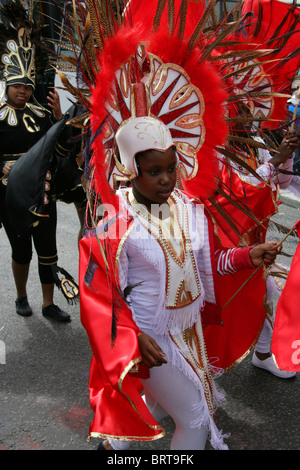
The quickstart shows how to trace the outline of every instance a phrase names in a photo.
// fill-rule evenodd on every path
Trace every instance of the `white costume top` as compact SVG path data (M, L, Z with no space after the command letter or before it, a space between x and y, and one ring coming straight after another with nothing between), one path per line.
M150 216L146 208L136 202L130 190L122 190L123 196L129 203L127 208L134 217L135 222L120 254L119 271L119 279L122 290L128 286L134 286L130 295L131 306L137 324L141 330L145 328L152 329L158 334L165 334L169 332L176 334L192 326L199 320L205 300L214 303L215 298L208 231L208 224L202 205L193 203L180 191L174 190L170 199L171 213L176 217L179 224L170 224L170 216L162 222L156 217ZM230 254L234 253L235 249L223 252L218 260L217 267L219 273L223 274L235 271ZM170 227L176 225L178 233L171 233Z

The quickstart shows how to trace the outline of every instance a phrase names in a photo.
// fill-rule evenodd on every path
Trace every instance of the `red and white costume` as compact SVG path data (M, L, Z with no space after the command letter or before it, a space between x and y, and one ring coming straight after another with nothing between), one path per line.
M182 2L179 14L181 35L173 34L165 24L145 38L138 28L121 28L112 33L100 48L98 68L91 98L92 156L90 163L92 191L114 210L81 240L80 259L80 289L82 322L87 331L93 352L90 376L90 402L95 413L89 435L108 438L115 449L119 441L156 440L165 434L158 420L166 413L173 417L176 429L171 444L172 449L203 449L209 432L212 446L219 449L227 448L214 421L215 408L222 399L213 382L213 376L243 359L256 341L265 317L263 306L265 287L262 269L255 270L250 261L248 248L225 248L215 235L214 221L201 209L201 203L214 189L218 164L216 149L226 142L227 126L224 120L226 92L214 67L203 57L197 44L202 33L195 28L195 34L186 39L183 31L187 16ZM176 145L178 187L197 197L195 201L179 190L174 190L169 200L170 218L156 218L133 200L131 190L124 190L117 196L110 191L139 176L134 154L152 149L163 152ZM166 355L168 363L150 370L143 364L138 345L138 334L143 330L156 340ZM249 300L241 313L239 289L246 281L241 298L247 295ZM157 14L165 10L161 3ZM145 390L146 404L141 394Z
M199 218L198 205L179 190L174 190L170 199L172 226L175 231L172 236L168 236L169 220L165 220L166 228L153 216L149 219L148 212L134 200L131 190L122 190L121 197L125 205L116 218L116 222L111 224L106 220L98 226L98 236L105 225L106 250L117 277L109 281L97 238L90 236L81 241L80 280L82 322L87 330L93 351L90 380L90 397L95 416L90 429L91 436L107 437L116 440L150 440L162 437L164 432L145 405L140 393L143 387L150 402L172 416L178 428L174 435L172 443L174 449L200 449L203 444L198 434L210 432L212 445L216 448L226 448L222 434L214 424L214 412L222 396L216 390L213 380L214 374L218 372L209 361L202 329L203 318L212 323L220 323L220 306L216 301L215 280L217 276L245 268L249 277L249 268L253 269L248 249L221 250L213 248L213 234L210 220L202 213ZM137 341L137 336L141 330L154 337L165 353L168 363L159 368L147 369L141 362ZM117 334L113 347L109 334L113 313L117 310ZM185 409L179 409L176 397L183 385L186 394ZM190 429L190 442L182 442L180 430L182 426ZM129 298L122 298L115 293L122 292L129 286L133 286ZM196 218L202 222L195 227ZM166 388L170 393L163 393L162 388Z

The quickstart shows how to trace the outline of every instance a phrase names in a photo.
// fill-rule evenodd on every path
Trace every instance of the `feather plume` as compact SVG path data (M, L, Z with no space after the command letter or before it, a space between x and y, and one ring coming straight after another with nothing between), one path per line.
M184 68L194 86L201 90L205 103L205 112L203 118L206 131L206 138L197 156L199 166L197 176L191 180L184 182L185 189L201 197L206 197L215 187L215 176L218 164L215 154L215 149L216 145L224 145L227 133L227 127L222 117L224 112L223 104L226 98L226 95L219 77L212 66L206 61L199 63L199 50L197 49L189 52L188 46L185 42L181 42L178 37L170 38L167 30L156 32L149 42L148 50L155 55L159 56L164 63L174 63ZM216 118L220 124L216 130ZM214 94L211 93L211 89L214 89Z
M153 22L153 31L156 31L159 27L161 19L162 14L164 10L166 3L167 0L162 0L157 2L157 8Z
M187 4L187 0L185 0L181 2L181 4L179 14L179 22L178 37L181 39L183 39L184 35L186 22L187 10L188 5Z
M82 95L81 94L76 87L72 85L64 74L57 69L56 68L56 72L57 72L62 83L65 86L66 90L70 92L75 98L80 99Z
M242 143L253 147L258 148L266 149L268 147L263 142L259 142L254 140L251 138L243 137L229 134L228 137L228 141L234 141Z
M206 46L201 56L201 61L205 60L208 56L210 56L213 50L222 42L223 38L227 37L228 35L237 30L239 26L244 20L246 16L246 15L231 25L225 28L211 44Z
M96 191L101 194L102 201L113 204L118 204L118 199L113 193L106 178L105 151L102 141L103 137L102 132L103 127L107 113L105 106L106 102L109 100L114 82L115 74L122 64L134 55L140 40L140 31L137 27L134 31L133 29L124 27L117 32L114 36L107 40L102 56L99 57L100 63L100 72L97 77L96 85L93 93L92 104L93 113L91 119L92 130L99 132L93 144L93 157L91 163L94 167L94 178Z
M258 36L261 28L262 19L263 13L263 9L260 0L258 0L258 14L256 20L256 24L255 29L253 33L254 38Z
M101 28L100 20L96 4L97 3L93 0L88 0L89 10L90 14L91 22L93 29L95 40L98 50L102 50L103 46L103 40Z
M210 16L213 9L217 0L210 0L208 5L203 15L196 26L189 40L188 45L188 50L193 50L198 42L201 35L205 26L206 26L209 16Z
M242 212L254 221L255 221L257 225L263 225L263 222L257 218L255 214L244 204L240 201L235 198L230 196L227 192L222 189L221 187L224 183L223 182L219 180L219 185L217 191L218 192L220 196L224 197L226 200L230 202L232 206L236 207L238 210Z
M175 32L174 31L175 23L174 25L175 19L175 11L174 0L168 0L168 29L171 35Z
M208 198L208 200L211 204L217 211L227 223L233 232L240 238L241 238L243 233L242 232L233 221L229 214L228 214L224 208L216 198L210 197L212 198Z

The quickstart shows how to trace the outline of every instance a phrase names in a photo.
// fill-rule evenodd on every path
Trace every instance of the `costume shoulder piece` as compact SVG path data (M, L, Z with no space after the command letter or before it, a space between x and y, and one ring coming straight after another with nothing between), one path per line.
M18 111L14 108L7 104L3 103L0 107L0 122L6 122L6 124L13 127L18 125L19 123L18 115L22 114L22 116L27 115L32 116L33 120L35 118L42 119L49 115L48 111L42 107L36 105L30 104L26 104L24 110L18 110Z

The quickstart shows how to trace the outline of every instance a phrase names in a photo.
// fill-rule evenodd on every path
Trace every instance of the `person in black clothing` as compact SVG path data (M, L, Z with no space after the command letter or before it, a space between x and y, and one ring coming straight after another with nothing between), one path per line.
M1 55L2 65L2 77L5 81L5 88L6 96L0 106L0 138L1 142L0 159L0 219L8 237L12 250L12 268L17 293L16 306L16 311L19 315L28 316L32 314L32 310L28 302L26 288L32 254L32 241L38 256L38 266L39 276L42 288L43 303L42 312L45 317L61 322L70 322L70 315L54 304L55 268L57 264L56 227L57 218L56 204L52 197L50 190L48 199L44 201L47 206L48 217L40 217L39 222L30 227L29 235L20 235L12 222L7 202L8 187L11 170L16 161L44 136L53 124L51 113L33 100L33 93L35 85L35 71L34 48L31 44L29 32L24 28L20 28L17 32L17 36L9 38L5 44L5 53ZM48 101L55 120L59 120L62 116L58 95L56 91L49 94ZM49 172L49 181L45 180L47 184L51 182L51 176ZM47 198L47 190L44 197Z

